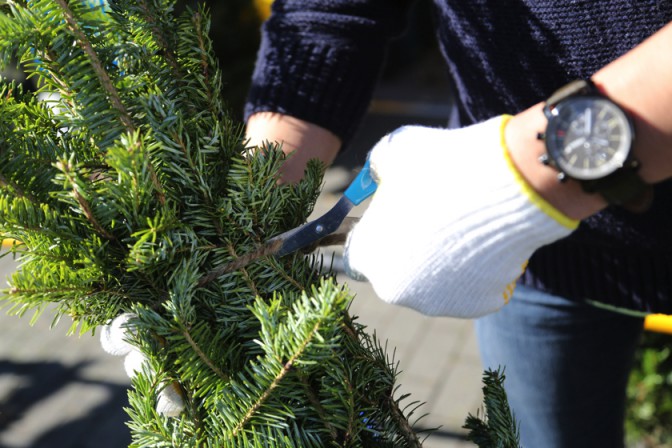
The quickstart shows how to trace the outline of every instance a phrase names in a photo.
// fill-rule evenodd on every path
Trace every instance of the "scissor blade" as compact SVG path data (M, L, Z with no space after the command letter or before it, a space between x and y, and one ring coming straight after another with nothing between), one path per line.
M267 242L271 244L278 241L283 241L275 256L283 256L303 248L336 231L347 215L355 205L355 204L343 195L336 204L326 213L320 217L301 226L283 233L272 238Z
M360 172L349 186L336 204L324 215L308 223L272 238L268 243L273 244L282 240L282 244L275 256L282 256L307 246L336 231L354 206L358 205L376 191L377 185L371 174L370 164L368 158Z

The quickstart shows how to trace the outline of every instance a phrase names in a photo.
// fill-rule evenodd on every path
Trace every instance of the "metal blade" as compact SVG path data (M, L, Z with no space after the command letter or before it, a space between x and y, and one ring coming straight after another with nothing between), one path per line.
M243 268L255 261L266 256L282 256L312 245L316 246L339 244L343 244L347 235L359 218L346 218L346 216L355 205L350 200L343 196L328 212L315 220L271 238L256 250L212 271L198 281L198 285L203 286L220 276Z
M344 220L347 215L356 205L343 195L336 204L326 213L320 217L297 228L290 230L268 240L271 244L278 241L283 241L275 256L283 256L310 245L336 231Z

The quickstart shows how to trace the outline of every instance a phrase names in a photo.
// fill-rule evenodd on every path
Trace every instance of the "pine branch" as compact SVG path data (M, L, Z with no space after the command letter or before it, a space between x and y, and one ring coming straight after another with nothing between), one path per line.
M118 92L108 74L104 68L94 48L86 35L81 29L75 17L66 0L54 0L58 6L62 9L64 18L67 24L69 29L73 34L78 44L88 57L101 85L107 94L112 106L119 114L121 120L129 133L135 132L135 127L131 118L122 101Z
M63 173L67 181L72 187L71 193L77 203L81 209L84 215L97 233L108 240L114 241L116 240L115 236L102 227L94 215L91 206L85 197L81 193L77 180L73 177L73 168L70 162L65 160L60 160L56 165L59 170Z
M509 407L503 385L505 378L503 371L486 370L482 379L484 383L483 390L485 404L484 419L469 414L463 428L470 430L467 438L482 448L520 448L519 428Z
M291 370L294 364L304 352L308 345L310 343L321 326L318 322L303 341L296 351L283 366L263 393L250 408L238 424L231 432L231 435L235 438L240 431L245 427L253 416L270 397L274 390Z
M202 351L198 345L191 336L191 335L186 328L182 330L182 334L194 351L203 362L216 374L224 381L227 382L231 379L219 369L209 357Z
M183 78L182 70L177 60L177 57L173 49L173 46L169 44L168 39L156 19L159 12L152 8L147 0L139 0L143 18L149 26L152 34L162 54L166 59L174 74L175 79L179 80Z

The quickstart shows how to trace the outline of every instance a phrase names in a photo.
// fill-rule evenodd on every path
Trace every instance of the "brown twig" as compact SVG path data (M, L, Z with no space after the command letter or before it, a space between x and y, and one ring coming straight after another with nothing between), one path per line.
M282 244L282 240L275 240L248 254L238 257L233 261L213 270L199 280L198 287L202 287L213 281L224 274L236 271L245 267L252 262L256 260L276 253Z
M284 242L281 238L276 238L268 241L256 250L243 256L238 257L233 261L222 266L212 271L198 281L198 286L201 287L213 281L220 276L243 268L255 261L264 257L276 254ZM345 243L348 233L359 220L359 218L353 217L347 217L335 232L316 241L301 250L304 253L309 253L320 247L324 247L334 245L341 245ZM295 285L302 289L299 285Z

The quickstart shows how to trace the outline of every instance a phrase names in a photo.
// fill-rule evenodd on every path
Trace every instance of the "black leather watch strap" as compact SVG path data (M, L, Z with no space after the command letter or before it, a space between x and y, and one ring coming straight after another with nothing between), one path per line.
M640 213L646 211L650 206L653 199L653 189L651 185L644 182L637 173L640 164L635 160L631 160L628 164L606 177L594 180L585 180L581 181L582 188L589 193L598 193L602 195L609 204L620 206L630 211Z

